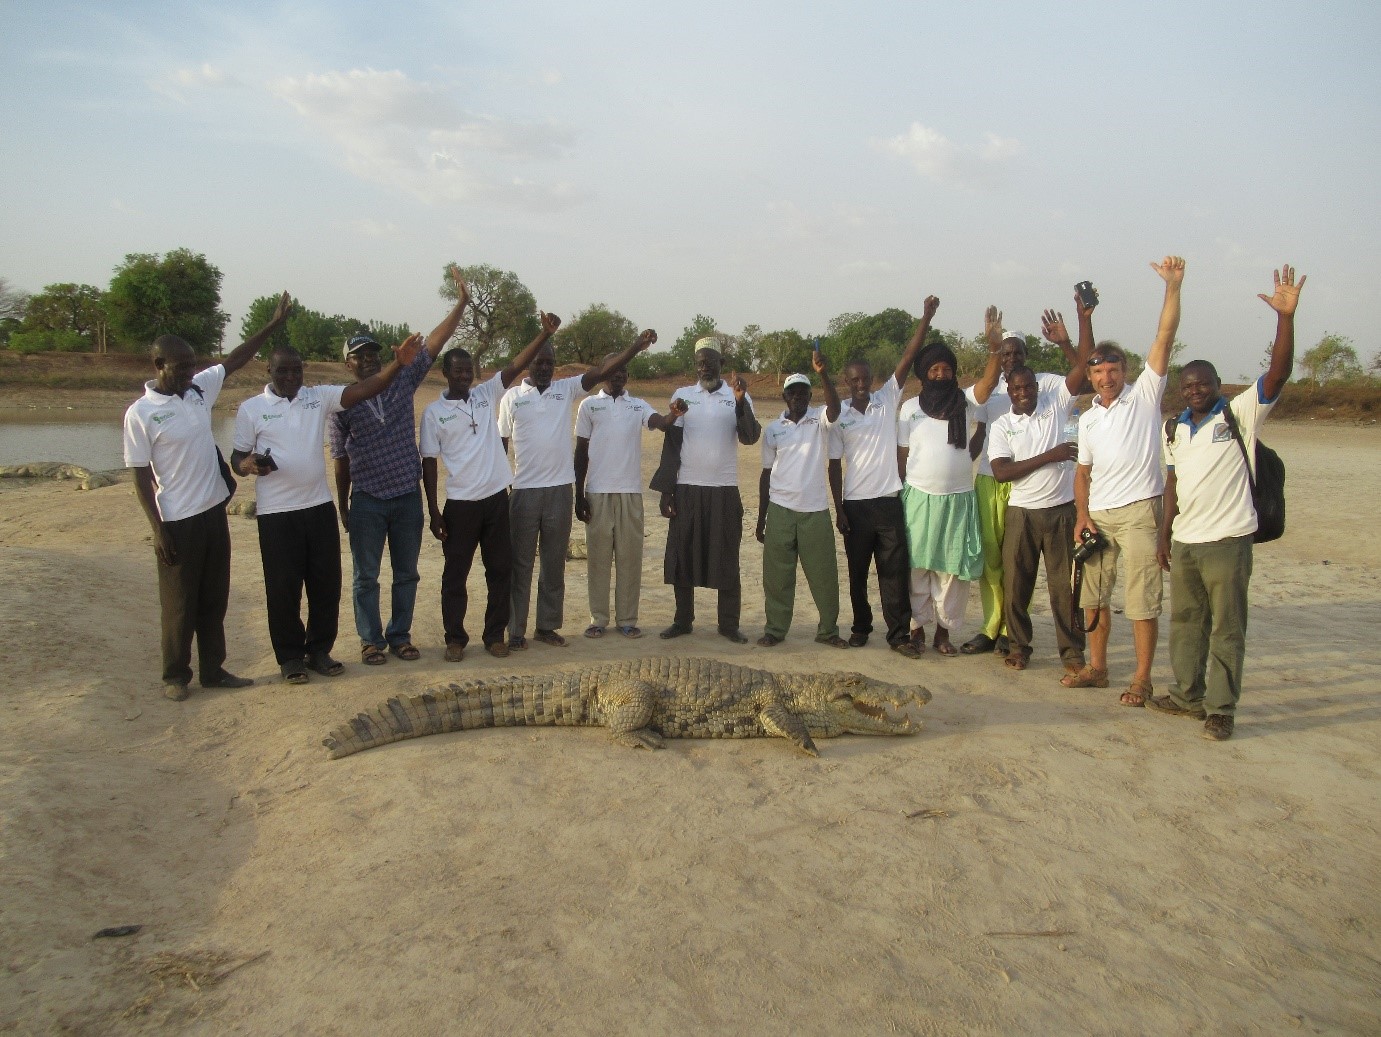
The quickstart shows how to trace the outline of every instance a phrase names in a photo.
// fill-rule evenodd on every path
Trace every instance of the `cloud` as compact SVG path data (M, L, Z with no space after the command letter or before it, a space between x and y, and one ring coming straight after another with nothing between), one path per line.
M562 158L574 140L569 132L551 124L523 124L467 112L439 87L410 79L401 71L356 70L280 78L269 84L269 92L292 107L305 122L331 142L337 162L358 178L412 194L428 204L465 203L492 201L534 211L550 211L578 203L584 196L569 184L548 185L515 176L510 167L515 162L550 162Z
M1005 177L1007 167L1023 149L1018 141L989 133L981 146L961 146L951 141L938 131L913 121L908 132L886 140L875 142L875 147L909 161L920 174L936 181L964 187L985 189L998 186Z
M154 91L169 97L183 104L189 103L190 96L199 91L211 89L240 88L244 85L240 80L219 68L208 63L204 63L198 67L178 69L165 79L152 81L148 84Z
M1017 261L1008 259L1009 260L993 261L989 263L989 274L995 278L1004 279L1021 279L1031 276L1032 272L1031 268Z

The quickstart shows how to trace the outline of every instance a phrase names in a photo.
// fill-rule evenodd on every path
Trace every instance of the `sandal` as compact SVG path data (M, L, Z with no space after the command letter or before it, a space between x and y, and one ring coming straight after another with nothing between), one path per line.
M627 638L634 639L642 637L643 633L640 628L635 625L625 625L618 628L621 635Z
M306 667L324 676L337 676L344 671L344 664L334 659L325 651L310 653L306 660ZM296 683L290 679L288 683Z
M554 647L567 647L567 640L557 632L548 630L536 630L534 636L533 640Z
M934 641L933 646L934 650L940 655L944 657L953 657L959 655L959 650L949 641Z
M1005 659L1005 666L1011 669L1019 671L1025 670L1028 666L1030 655L1031 654L1029 650L1018 647L1010 649Z
M307 684L309 680L305 662L301 661L282 663L280 669L284 682L290 684Z
M1090 666L1085 666L1075 672L1067 672L1060 680L1060 684L1067 688L1107 688L1109 684L1108 671L1094 668Z
M594 639L603 637L605 633L605 627L592 624L584 631L584 637Z
M417 661L420 657L420 651L410 642L405 642L400 644L390 646L389 651L398 658L405 661Z
M377 666L387 663L387 656L383 648L379 646L371 644L366 644L361 647L362 662L367 665Z
M1120 696L1119 701L1121 705L1134 708L1144 707L1146 703L1154 694L1154 688L1149 680L1134 679L1130 683L1128 689Z

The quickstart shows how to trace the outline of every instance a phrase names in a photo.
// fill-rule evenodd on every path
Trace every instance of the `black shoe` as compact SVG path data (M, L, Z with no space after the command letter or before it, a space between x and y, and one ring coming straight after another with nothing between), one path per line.
M668 640L688 635L692 632L692 628L674 623L670 626L659 633L659 638Z
M869 634L865 633L852 633L848 640L849 647L864 647L868 642L869 638Z
M305 661L298 660L281 664L280 669L284 682L290 684L307 684L309 680Z
M241 688L252 686L255 681L251 678L240 677L223 670L213 677L202 677L200 683L203 688Z
M996 641L984 633L980 632L971 639L960 646L960 650L963 654L970 655L991 652L994 648Z
M721 628L719 631L720 635L735 644L744 644L748 643L748 638L736 629L732 630L728 630Z
M993 654L1002 657L1008 656L1010 649L1009 638L1005 635L1000 635L994 642Z
M1222 741L1228 740L1232 736L1234 727L1234 716L1222 714L1214 714L1207 717L1204 726L1202 737L1209 740Z
M310 653L306 659L306 667L324 676L335 676L341 674L344 669L344 665L330 656L326 651Z

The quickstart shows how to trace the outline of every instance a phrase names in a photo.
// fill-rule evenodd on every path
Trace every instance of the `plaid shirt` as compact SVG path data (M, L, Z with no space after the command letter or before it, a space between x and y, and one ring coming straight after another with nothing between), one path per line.
M416 439L413 398L434 360L423 346L414 362L402 371L384 392L333 416L328 425L330 454L333 459L349 458L352 487L380 499L392 499L417 490L422 473Z

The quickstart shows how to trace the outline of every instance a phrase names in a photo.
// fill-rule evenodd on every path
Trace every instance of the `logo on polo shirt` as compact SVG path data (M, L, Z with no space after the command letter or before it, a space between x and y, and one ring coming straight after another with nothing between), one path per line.
M1212 438L1212 442L1216 443L1229 441L1233 438L1229 426L1225 423L1219 423L1214 426Z
M724 399L720 402L725 406L731 407L735 406L735 401L731 399Z
M284 415L271 412L266 412L261 415L261 421L269 421L281 418Z
M158 413L152 414L150 420L159 426L165 421L175 416L175 412L170 411L168 412Z
M320 405L320 400L312 399L305 402L305 409L319 409Z
M438 418L438 424L443 425L450 421L451 421L460 416L457 414L450 414L452 415L443 416Z
M513 403L514 409L528 405L532 400L524 398L516 398Z

